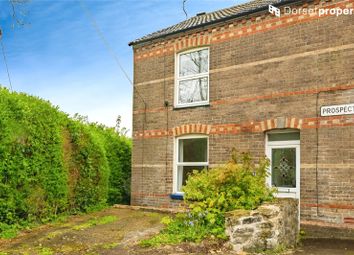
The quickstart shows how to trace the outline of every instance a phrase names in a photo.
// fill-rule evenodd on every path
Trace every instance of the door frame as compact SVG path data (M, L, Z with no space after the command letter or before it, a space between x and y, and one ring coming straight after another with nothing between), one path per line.
M286 131L280 130L278 131L273 131L266 133L266 155L270 161L270 165L268 169L268 175L266 179L267 184L271 187L272 187L272 178L271 174L272 158L272 149L275 148L295 148L296 150L296 187L294 188L279 187L278 190L278 194L277 192L276 197L294 198L300 199L300 140L275 141L268 141L268 134L271 133L281 133L288 132L292 132L287 130Z

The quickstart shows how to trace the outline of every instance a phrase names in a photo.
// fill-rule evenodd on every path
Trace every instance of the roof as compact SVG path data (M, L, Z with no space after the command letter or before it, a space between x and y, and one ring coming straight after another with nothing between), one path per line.
M186 31L192 29L215 23L220 22L234 18L244 16L251 13L258 11L267 9L269 4L277 4L281 3L290 2L289 0L253 0L253 1L223 9L208 13L198 14L195 16L177 24L158 31L144 36L129 43L129 46L145 42L162 37Z

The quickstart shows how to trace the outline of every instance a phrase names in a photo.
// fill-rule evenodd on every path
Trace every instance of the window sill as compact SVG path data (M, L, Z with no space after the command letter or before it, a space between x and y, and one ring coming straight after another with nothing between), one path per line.
M170 193L170 198L176 200L183 200L184 199L184 195L181 193L172 193L171 195Z
M204 107L210 107L210 104L208 103L204 104L193 105L179 106L174 106L173 110L180 110L193 108Z

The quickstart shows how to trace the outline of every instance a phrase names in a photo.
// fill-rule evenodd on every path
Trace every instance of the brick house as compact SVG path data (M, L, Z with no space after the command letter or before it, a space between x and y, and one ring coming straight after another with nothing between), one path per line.
M143 37L130 43L134 51L134 72L132 204L162 207L174 207L179 205L184 196L180 189L191 170L214 166L226 162L233 147L241 151L249 151L257 157L266 155L271 159L270 176L267 182L279 189L279 196L300 198L302 226L325 226L334 231L339 230L342 236L354 236L354 31L353 0L312 1L256 0L244 4L210 13L202 13L178 24ZM269 3L280 9L280 17L269 12ZM346 10L347 14L336 15L332 10Z

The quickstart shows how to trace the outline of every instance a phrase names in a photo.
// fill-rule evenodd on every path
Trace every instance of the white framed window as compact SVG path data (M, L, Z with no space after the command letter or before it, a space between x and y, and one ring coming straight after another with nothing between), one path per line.
M177 54L176 59L176 73L175 96L175 107L186 107L191 106L204 105L209 103L209 48L200 48L182 52Z
M277 197L285 197L300 198L300 134L298 130L277 130L271 131L266 134L266 155L270 160L269 175L267 179L268 186L275 187L279 190L278 191Z
M181 188L185 184L188 177L194 170L201 170L208 167L208 142L208 136L202 135L190 135L186 136L175 138L174 169L174 187L173 193L182 193Z

